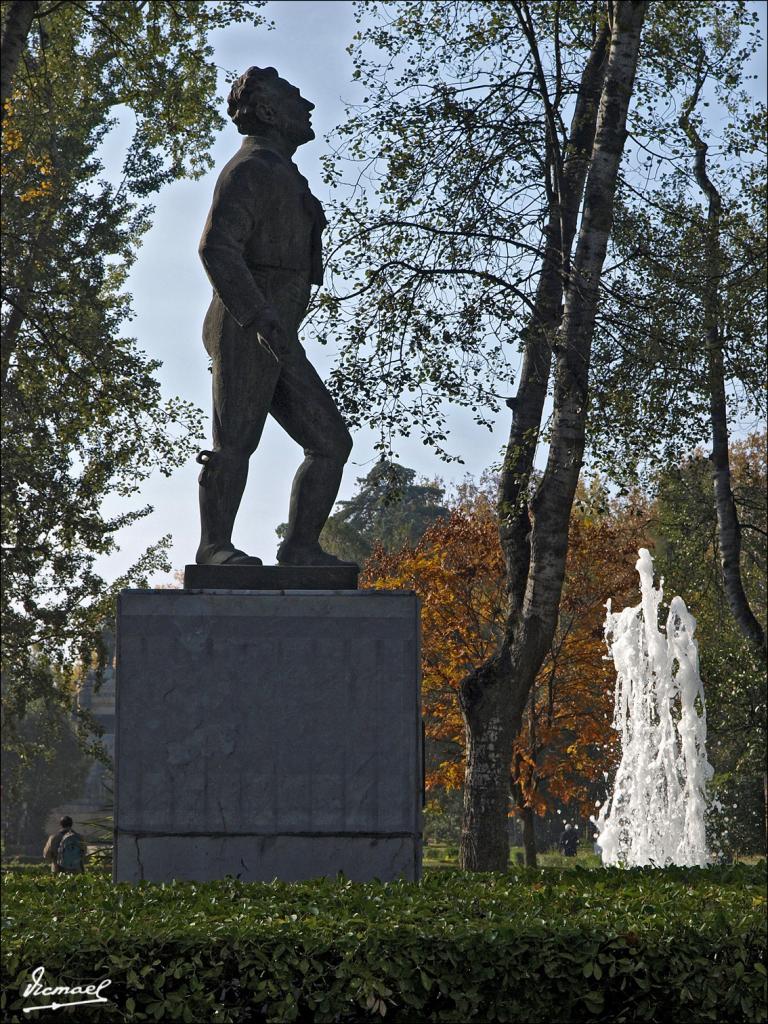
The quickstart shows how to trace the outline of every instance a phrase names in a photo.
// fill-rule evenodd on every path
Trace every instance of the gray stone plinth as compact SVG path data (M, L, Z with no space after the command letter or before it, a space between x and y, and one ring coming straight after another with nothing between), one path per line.
M246 880L295 880L343 873L352 880L419 878L421 857L421 751L418 605L414 594L394 591L306 592L209 591L205 592L131 590L121 593L118 610L115 833L114 879L120 881L210 880L230 874Z

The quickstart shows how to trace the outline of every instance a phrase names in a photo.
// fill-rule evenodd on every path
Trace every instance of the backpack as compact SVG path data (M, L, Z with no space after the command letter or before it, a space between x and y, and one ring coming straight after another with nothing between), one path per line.
M72 830L68 830L62 837L57 850L56 859L56 865L60 871L71 872L79 872L82 867L82 850L80 836Z

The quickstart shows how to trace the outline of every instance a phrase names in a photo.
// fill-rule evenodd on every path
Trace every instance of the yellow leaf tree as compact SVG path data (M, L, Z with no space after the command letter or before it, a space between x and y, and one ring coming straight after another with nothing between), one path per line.
M633 600L637 584L634 566L638 547L647 543L648 508L638 499L621 503L609 501L600 486L580 490L576 512L571 523L567 573L556 634L549 653L538 674L520 732L515 740L510 768L510 813L522 815L527 861L535 864L534 815L546 815L557 803L572 804L585 816L594 805L596 788L615 759L613 733L610 727L613 696L612 675L604 659L603 623L606 599ZM428 749L426 790L461 788L464 779L465 727L459 700L459 682L497 646L504 621L505 577L492 490L465 488L454 502L449 516L430 526L417 545L389 554L377 548L363 570L361 586L415 590L422 602L422 687Z

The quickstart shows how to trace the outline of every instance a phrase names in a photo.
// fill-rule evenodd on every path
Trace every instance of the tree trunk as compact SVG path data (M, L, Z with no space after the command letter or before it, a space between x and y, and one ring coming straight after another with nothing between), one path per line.
M545 472L531 503L532 516L531 562L525 597L522 626L513 649L513 659L535 663L538 669L554 635L567 555L569 521L584 451L588 398L588 376L600 280L612 225L615 190L626 134L626 118L636 70L641 30L648 0L622 0L614 6L614 18L608 67L601 101L591 163L586 184L581 226L556 349L553 427Z
M532 530L527 509L521 506L531 469L514 479L521 457L523 466L531 466L543 405L550 356L546 331L538 331L530 348L526 342L526 357L500 492L501 535L510 583L508 616L503 644L491 661L462 681L460 691L467 732L468 752L464 817L461 866L471 869L501 868L502 857L486 841L502 833L503 820L495 826L488 816L495 813L506 818L507 800L497 796L507 790L512 738L518 733L527 696L554 636L567 554L568 524L583 453L586 422L588 371L600 279L611 227L616 180L626 134L626 117L636 69L640 35L648 0L623 0L615 5L610 46L587 177L582 223L557 346L554 425L546 472L531 504ZM473 740L478 708L491 703L497 723L492 760ZM483 778L483 792L496 794L498 799L472 806L475 774ZM533 413L539 393L542 397L537 419ZM510 744L500 756L498 743ZM562 287L562 262L557 275Z
M523 825L523 842L526 866L536 868L537 866L537 858L535 836L535 817L533 808L529 806L525 806L522 811Z
M0 119L5 117L5 103L11 95L14 76L26 43L37 6L36 0L13 0L8 6L2 29L0 84Z
M508 592L515 612L521 608L528 571L530 522L526 499L528 484L533 466L550 373L552 343L562 316L562 298L566 285L570 256L594 138L599 100L604 79L609 31L606 23L598 34L582 76L570 130L566 157L558 175L561 193L550 209L543 239L543 264L537 287L532 316L523 331L524 353L516 397L510 404L513 410L511 427L500 478L498 501L500 541L506 564Z
M510 789L509 778L512 737L509 732L504 665L504 655L489 661L462 683L459 696L467 735L465 784L462 827L460 839L459 862L463 869L477 871L503 871L507 869L509 854L508 818Z
M708 174L706 162L708 147L690 120L704 82L701 60L694 94L685 104L680 123L695 152L695 177L708 201L706 246L706 270L703 300L712 438L711 459L721 565L725 592L729 607L739 628L762 663L766 657L766 634L753 612L744 589L741 571L741 530L731 483L723 346L720 328L720 301L721 255L720 224L722 205L720 193Z
M599 33L582 76L571 128L567 155L559 179L564 192L551 209L544 235L544 259L531 319L523 334L525 346L520 380L514 404L511 430L501 475L498 501L501 545L505 558L511 615L520 612L528 569L530 524L525 495L533 463L549 378L553 337L560 321L565 267L569 259L597 120L597 108L605 71L605 57L609 35L607 25ZM461 682L460 698L466 729L467 760L460 865L467 870L505 870L508 862L508 838L495 817L508 814L510 750L535 673L517 674L514 696L509 690L512 667L504 646L490 662ZM506 748L500 760L494 750L492 769L489 765L482 740L475 734L479 727L485 736L484 721L491 712L484 707L486 678L493 678L498 693L493 703L498 723L496 729Z

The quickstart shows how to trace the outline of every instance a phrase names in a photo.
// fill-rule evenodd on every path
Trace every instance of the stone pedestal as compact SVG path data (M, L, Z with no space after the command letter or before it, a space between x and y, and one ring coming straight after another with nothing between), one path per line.
M418 604L413 593L386 591L171 591L128 590L121 593L118 607L115 832L115 881L211 880L231 874L245 880L298 880L341 873L353 880L419 878L421 862L422 757L421 753Z
M324 590L329 591L356 590L358 585L359 567L353 564L334 566L237 565L202 565L190 564L185 567L184 590L255 590L259 591L290 590Z

